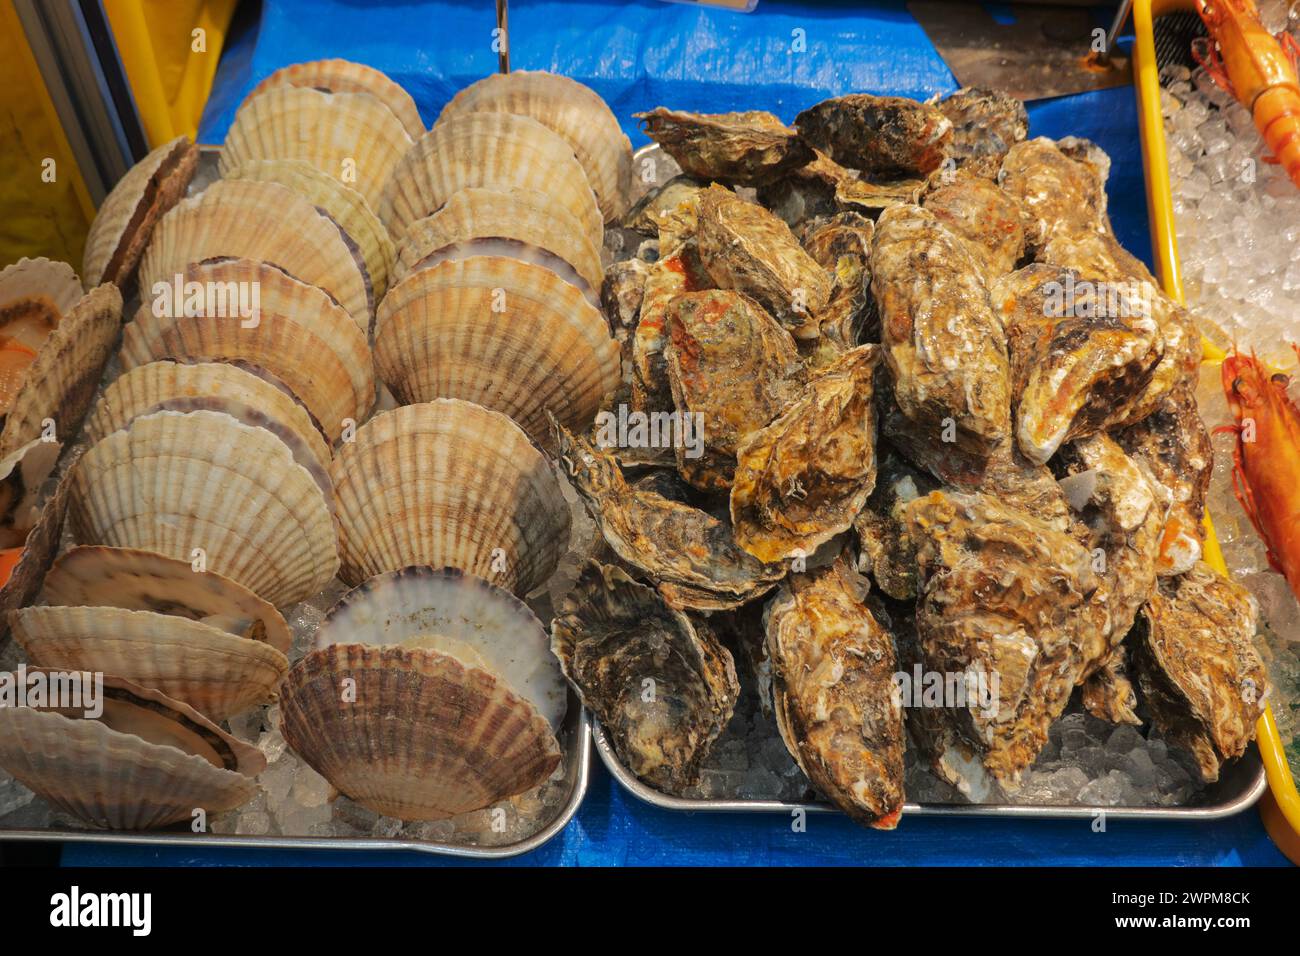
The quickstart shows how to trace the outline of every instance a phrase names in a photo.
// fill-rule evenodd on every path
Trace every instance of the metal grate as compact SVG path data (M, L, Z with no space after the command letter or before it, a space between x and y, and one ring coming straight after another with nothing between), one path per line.
M1161 68L1170 65L1181 65L1193 70L1197 66L1191 54L1192 43L1195 39L1209 35L1198 14L1187 12L1177 12L1158 17L1153 21L1153 34L1157 66Z

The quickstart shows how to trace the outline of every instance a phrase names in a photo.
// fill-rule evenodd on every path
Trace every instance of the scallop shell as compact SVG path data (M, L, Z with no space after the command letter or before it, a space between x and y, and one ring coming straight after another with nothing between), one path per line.
M274 700L275 690L290 666L284 654L265 643L236 636L198 621L153 612L115 607L49 606L20 609L9 613L12 634L34 664L55 669L111 673L188 704L217 722Z
M275 607L232 579L211 570L196 571L192 563L145 550L96 546L77 546L58 557L44 577L43 596L48 604L69 607L113 607L156 612L197 621L235 636L263 642L282 653L288 654L293 639L286 621Z
M376 322L375 359L379 375L401 401L409 403L449 397L472 401L508 415L544 448L553 445L547 410L568 427L583 431L621 381L620 355L603 316L584 299L580 291L544 267L495 256L478 256L460 261L449 261L411 273L386 296Z
M183 560L195 560L195 549L201 549L205 566L234 579L276 606L290 605L322 590L339 568L334 530L325 496L307 471L293 461L288 449L271 432L244 424L223 413L207 411L184 413L164 411L137 418L128 428L113 433L87 450L76 468L69 516L77 543L142 548Z
M388 231L361 193L303 160L275 159L246 161L228 171L226 178L278 183L298 192L331 217L358 248L372 284L374 301L379 302L387 288L394 267L396 253Z
M240 807L259 792L254 777L264 769L267 761L258 749L239 741L187 705L119 678L104 677L104 712L99 720L32 707L0 707L0 765L29 789L93 827L128 830L147 829L192 820L194 811L201 808L210 814Z
M461 664L456 658L430 650L339 644L311 652L289 671L280 699L284 736L290 747L343 794L378 813L405 820L433 820L479 809L535 787L548 778L560 762L559 745L545 718L488 672ZM343 680L351 680L355 695L344 693Z
M368 331L373 313L373 290L358 248L333 220L296 191L275 183L224 179L212 184L202 194L182 201L161 219L140 264L138 280L143 299L158 296L157 282L168 286L191 264L222 257L260 260L273 264L300 281L323 289L350 314L361 330Z
M87 291L104 281L122 285L131 278L158 220L183 197L197 169L200 150L185 136L180 136L156 148L129 170L103 201L87 235L83 260L82 277Z
M253 160L276 159L302 159L361 193L372 207L377 206L390 174L414 141L394 114L379 99L366 93L330 92L307 88L276 86L246 100L239 108L228 131L220 154L219 173L226 178L233 167Z
M458 191L433 215L417 220L409 226L400 249L395 282L403 277L431 253L447 246L482 237L498 237L516 240L545 249L561 258L580 274L591 288L599 290L604 276L598 245L592 243L577 220L548 196L527 189L513 189L505 193L485 188L473 187Z
M264 428L276 435L292 452L295 460L309 471L327 496L333 496L327 472L332 458L330 448L305 407L274 384L245 369L222 363L179 364L171 361L155 361L132 369L109 384L87 423L86 434L92 444L131 423L136 418L162 410L183 412L205 410L224 412L247 424Z
M505 590L453 568L438 570L425 566L414 566L376 576L346 595L331 611L317 633L312 649L346 643L418 647L453 656L466 666L482 668L497 676L515 693L527 700L557 731L566 709L568 687L543 625L525 604Z
M158 314L147 304L124 329L121 362L126 371L163 358L221 363L239 359L264 370L281 380L306 406L330 441L338 440L349 421L361 422L375 402L374 368L365 335L326 293L266 264L247 260L219 260L187 267L182 275L188 281L213 282L257 282L261 299L257 325L249 329L238 318L219 319L201 316L170 317Z
M471 113L446 120L420 139L398 164L384 191L378 212L396 241L401 241L411 223L436 211L458 191L467 187L485 187L502 191L517 187L534 190L549 196L582 223L585 237L599 248L603 238L603 220L587 179L570 146L559 136L531 118L502 113Z
M550 463L529 441L523 431L505 416L463 401L439 400L406 406L374 416L339 451L333 467L342 566L340 576L354 586L376 574L419 564L462 569L522 596L549 579L569 541L570 513Z
M73 435L93 397L120 326L122 298L116 286L106 283L84 295L64 315L39 350L7 415L0 436L0 459L48 433L48 422L53 422L55 437Z
M381 71L366 65L341 59L324 59L289 65L277 70L255 86L248 98L257 96L269 89L279 86L301 87L332 92L359 92L368 93L377 98L392 111L412 139L419 138L426 130L415 102L407 91Z
M40 257L36 258L22 258L0 270L0 321L5 320L6 314L15 304L29 300L42 300L57 311L58 316L66 314L83 296L82 282L70 264L64 262Z
M33 527L39 515L39 504L44 484L54 470L63 446L57 442L46 442L38 438L0 461L0 544L6 547L20 545L27 532Z
M59 549L70 495L71 476L66 472L41 510L34 525L26 536L20 556L9 577L0 588L0 644L4 641L9 629L7 617L3 612L28 605L36 598L47 570Z
M633 159L630 141L605 101L590 88L565 76L543 71L515 71L507 74L492 74L462 90L446 105L434 128L453 118L472 112L497 112L527 116L553 130L569 144L581 164L596 195L605 221L614 221L627 210L632 176Z

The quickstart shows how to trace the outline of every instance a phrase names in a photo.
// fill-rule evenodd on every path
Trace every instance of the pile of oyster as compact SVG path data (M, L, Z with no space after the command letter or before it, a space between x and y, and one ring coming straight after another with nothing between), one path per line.
M550 418L584 430L619 382L619 352L600 310L602 223L625 212L632 153L612 114L592 91L550 73L495 75L462 91L428 132L408 94L377 70L335 59L285 67L260 84L240 107L219 156L220 179L188 196L197 150L182 138L162 146L131 171L104 202L87 244L85 273L110 280L81 304L62 287L76 278L26 263L0 276L6 328L50 322L50 340L80 331L72 346L101 353L76 416L84 413L119 328L119 286L140 303L122 332L118 366L86 421L86 447L40 515L66 515L73 545L58 557L59 527L26 546L8 624L32 668L105 675L107 704L97 716L66 706L0 707L0 768L91 827L138 828L186 822L249 802L266 759L220 727L276 700L286 744L337 791L373 812L402 820L438 820L490 806L543 785L562 763L558 735L569 692L546 629L522 598L544 588L569 544L570 511L555 464L538 446L551 444ZM302 649L281 611L334 592L336 576L350 588ZM24 386L12 402L2 448L19 450L51 410ZM16 500L32 480L13 459L5 488Z
M1211 448L1192 396L1201 345L1195 321L1115 239L1105 209L1109 159L1089 141L1030 139L1024 105L999 93L965 90L933 102L850 94L804 110L790 128L770 113L694 114L660 108L638 116L683 173L651 190L620 223L619 246L636 253L609 268L603 298L630 373L598 426L585 436L557 422L558 452L603 535L605 550L586 566L552 628L556 651L626 767L668 792L690 787L737 703L736 656L751 668L790 753L819 793L862 822L888 829L900 818L907 740L935 774L972 800L1013 799L1073 694L1097 718L1154 728L1190 753L1205 782L1246 749L1262 706L1266 676L1253 644L1256 608L1248 593L1201 562ZM937 678L940 694L904 694L911 675Z

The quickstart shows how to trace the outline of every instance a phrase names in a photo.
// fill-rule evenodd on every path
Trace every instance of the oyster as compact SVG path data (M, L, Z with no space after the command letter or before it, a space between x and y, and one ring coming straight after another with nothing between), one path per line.
M795 124L802 139L843 166L878 175L926 175L939 167L945 158L952 135L952 123L934 106L905 98L851 94L823 101L796 116Z
M1136 692L1127 667L1127 647L1121 643L1097 670L1085 680L1082 686L1081 700L1085 709L1095 717L1112 723L1139 726L1144 722L1136 715L1137 699Z
M879 359L879 346L864 345L845 353L810 377L803 395L768 425L740 441L730 507L736 543L761 561L772 562L811 554L817 547L849 528L874 488L876 478L874 376Z
M858 821L880 829L892 829L897 825L903 805L904 742L903 709L892 679L897 669L893 641L864 605L843 560L808 574L792 574L771 602L765 615L774 711L784 744L815 787L846 813Z
M820 333L815 317L825 309L831 295L831 280L824 269L803 250L785 224L777 217L720 186L714 186L700 194L697 244L700 260L706 273L717 287L747 293L799 338L814 338Z
M1178 577L1162 579L1144 610L1132 640L1134 667L1154 723L1169 740L1193 753L1203 781L1216 781L1224 763L1242 754L1255 733L1256 722L1263 711L1269 678L1253 644L1258 607L1248 590L1220 575L1201 561L1188 572Z
M637 583L617 568L587 561L571 594L563 601L552 627L552 646L568 678L587 707L594 713L624 764L654 787L674 794L696 783L709 747L729 722L740 690L731 655L702 620L693 619L663 600L654 590Z
M615 220L626 211L631 184L633 159L630 142L607 104L590 88L568 77L544 71L516 70L505 74L492 74L463 89L445 106L435 126L470 112L495 112L529 117L555 132L571 147L593 189L605 222Z
M971 175L960 175L952 182L940 186L926 195L923 206L955 234L967 242L968 250L979 265L985 281L990 282L1012 271L1024 253L1025 243L1024 215L1019 201L1001 189L990 180Z
M875 224L858 213L850 211L837 214L825 223L812 230L803 240L804 249L833 277L831 297L825 310L817 317L821 340L828 345L826 360L841 352L854 347L870 322L868 318L874 305L870 293L871 268L870 256Z
M785 567L762 563L736 545L729 525L689 505L628 486L615 458L562 428L557 428L559 452L564 466L606 541L618 557L654 581L672 606L697 610L722 610L736 607L768 592L785 573Z
M358 429L354 440L342 446L333 465L343 580L354 586L377 574L416 565L457 568L523 595L549 579L568 544L570 513L550 462L532 445L523 431L504 415L459 400L443 399L382 412Z
M668 153L686 174L701 180L753 186L768 184L812 160L813 152L798 136L796 131L786 126L773 114L762 111L709 114L690 113L660 107L633 115L642 122L645 133Z
M53 563L44 579L43 598L48 604L66 607L110 607L152 612L195 621L238 637L264 642L284 655L290 651L291 635L287 622L275 607L232 579L211 570L196 571L190 560L180 560L155 552L126 548L80 546L69 549Z
M105 281L122 286L129 282L159 218L182 198L197 169L199 150L186 136L180 136L156 148L126 173L102 202L86 238L82 269L84 287L87 292Z
M1106 195L1102 179L1093 165L1077 161L1064 153L1053 141L1044 136L1013 145L1005 157L998 175L998 182L1006 192L1020 201L1028 217L1027 244L1030 253L1037 253L1054 235L1080 232L1100 232L1106 228Z
M866 504L852 522L859 540L859 571L869 571L879 591L899 601L913 601L916 596L916 561L915 546L905 532L901 510L911 501L935 489L936 483L926 474L913 468L888 443L878 447L876 484Z
M668 344L664 355L677 412L702 422L697 450L680 443L675 448L679 471L689 482L706 491L727 491L732 485L737 450L747 436L768 424L798 394L801 376L800 360L791 334L749 297L737 292L714 290L684 293L673 299L666 312Z
M271 702L289 664L285 654L262 641L236 636L200 621L143 610L133 610L112 606L48 606L25 608L8 612L12 634L34 664L66 671L109 673L161 692L191 706L214 721L226 720L255 706Z
M759 189L759 200L793 228L803 223L846 211L875 216L882 210L897 205L918 202L926 187L926 181L920 178L884 179L865 179L858 171L843 167L815 149L813 160L781 180Z
M491 673L434 650L360 644L333 644L310 652L289 671L280 699L284 737L290 748L341 792L374 812L404 820L436 820L479 809L535 787L549 777L561 761L560 747L545 718Z
M188 705L114 677L103 677L103 713L95 719L79 711L63 711L48 707L0 707L0 767L45 799L92 827L125 830L143 830L191 820L199 808L211 814L243 806L259 792L254 777L267 766L261 751L232 737ZM82 679L89 683L93 675L83 673Z
M1016 98L1001 92L974 88L963 88L934 104L954 125L948 154L959 168L990 179L995 179L1004 157L1015 144L1024 140L1028 132L1028 119L1024 103Z
M627 345L637 326L639 319L651 266L639 258L632 258L613 263L606 272L601 288L602 306L616 341L622 346Z
M257 84L246 98L245 102L272 88L285 86L311 89L335 93L366 93L376 98L392 111L413 141L426 131L414 99L402 87L381 71L366 65L341 59L324 59L293 64L276 70Z
M918 439L984 455L1005 441L1010 433L1010 373L1003 327L989 305L987 290L978 265L967 250L967 245L928 211L918 206L899 206L885 211L878 222L873 245L873 291L880 316L886 360L894 383L894 397L906 417L929 433Z
M621 221L621 226L641 235L652 236L659 234L663 221L674 217L675 211L684 203L696 204L700 192L709 184L683 175L678 175L664 183L649 190L625 215Z

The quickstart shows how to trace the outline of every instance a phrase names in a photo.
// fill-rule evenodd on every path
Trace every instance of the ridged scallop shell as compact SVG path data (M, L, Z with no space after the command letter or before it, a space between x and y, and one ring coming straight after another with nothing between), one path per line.
M332 459L330 448L304 405L269 381L239 367L222 363L181 364L169 361L157 361L133 368L108 385L87 422L86 433L91 444L130 424L137 417L165 410L183 412L205 410L225 412L240 421L270 430L292 451L295 460L306 468L329 496L328 467Z
M47 604L71 607L113 607L156 612L197 621L238 637L261 641L287 655L293 638L286 622L275 607L235 581L213 570L196 571L190 561L171 558L159 553L145 550L96 546L74 546L56 560L44 577L43 596Z
M184 702L216 722L274 700L275 690L290 666L284 654L263 642L236 636L201 622L154 612L113 607L69 606L48 606L19 609L9 613L12 634L34 664L55 669L110 673Z
M376 322L375 361L379 375L400 400L409 404L447 396L477 403L509 416L545 448L554 444L546 412L574 430L585 430L620 382L620 356L603 315L586 301L580 291L544 267L495 256L478 256L416 270L396 285L383 302Z
M212 184L201 194L180 202L161 219L140 264L138 279L142 300L147 304L153 299L156 282L169 284L191 264L215 258L243 258L271 263L300 281L321 288L343 307L363 331L368 331L373 313L373 291L359 249L333 220L296 191L276 183L224 179Z
M391 110L369 93L329 92L309 88L276 86L249 98L240 106L226 135L219 162L219 173L226 178L233 167L253 160L276 159L302 159L361 193L372 207L377 206L386 182L402 156L411 148L413 141Z
M431 253L448 246L485 237L498 237L515 240L547 250L565 260L598 295L604 276L599 247L591 242L576 219L547 196L530 190L518 189L503 192L475 187L458 191L433 215L417 220L409 226L400 249L395 281L403 277Z
M280 699L285 739L293 750L343 794L378 813L404 820L434 820L482 808L537 786L549 777L561 761L558 743L545 718L486 671L462 665L456 658L429 650L338 643L310 653L291 669ZM343 680L350 679L356 695L344 694Z
M181 413L164 411L136 419L128 428L111 434L85 452L76 469L69 517L77 543L140 548L191 561L197 548L203 550L205 566L232 578L276 606L290 605L322 590L339 566L329 506L312 476L292 459L290 452L271 432L244 424L225 414L207 411Z
M200 150L185 136L180 136L156 148L127 172L102 202L87 235L83 257L82 278L87 291L103 282L111 282L121 285L131 277L158 220L183 197L197 169Z
M502 415L463 401L440 400L398 408L375 416L339 449L333 467L343 580L354 585L380 573L416 565L459 568L522 596L549 578L568 544L570 513L550 463L515 424Z
M556 132L570 145L583 168L597 197L605 221L614 221L627 210L633 161L630 142L613 113L601 97L588 87L568 77L544 71L514 71L507 74L493 74L464 88L447 104L435 125L469 112L499 112L528 116Z
M343 597L323 621L312 647L316 650L334 644L399 645L433 650L454 657L467 667L479 667L497 676L515 693L527 700L557 731L566 709L568 687L543 625L525 604L505 590L453 568L437 570L427 566L413 566L373 577Z
M0 643L7 637L9 628L7 617L3 612L28 605L36 598L47 570L59 549L70 495L71 477L69 473L65 473L37 516L36 522L26 536L20 556L9 577L0 588Z
M262 752L234 738L189 706L121 679L104 677L104 715L98 720L28 707L0 707L0 766L37 794L93 827L137 831L192 820L193 811L200 808L210 814L240 807L259 792L254 777L266 767Z
M324 59L289 65L277 70L257 84L248 97L252 98L275 86L302 87L333 92L362 92L371 94L383 102L397 117L408 134L415 140L426 131L415 102L406 90L381 71L366 65L342 59Z
M46 442L37 438L0 461L0 544L5 547L18 546L37 520L42 489L46 481L53 472L63 447L60 442Z
M267 264L248 260L218 260L187 267L182 275L187 282L256 282L261 293L257 326L247 329L239 318L158 316L147 302L124 329L121 359L124 371L161 359L203 362L243 361L265 370L282 382L307 407L328 439L336 442L348 421L361 422L375 402L374 367L365 334L326 293Z
M226 178L278 183L299 192L318 207L324 209L356 245L364 261L373 289L374 301L379 302L388 287L396 261L396 251L386 228L361 193L303 160L276 159L247 161L229 170Z
M47 419L54 421L56 438L62 439L73 435L94 395L121 323L122 297L116 286L106 283L84 295L65 313L38 351L6 416L0 436L0 459L42 436Z
M67 263L42 257L34 258L24 257L0 270L0 318L14 304L24 300L43 300L54 307L60 316L67 313L83 296L82 282L71 265Z
M397 165L383 195L378 212L396 241L401 241L411 223L436 211L456 192L467 187L485 187L500 190L515 188L533 189L551 197L583 224L585 237L598 247L603 240L603 219L583 169L565 140L533 119L505 113L470 113L439 123L436 128L423 136Z

